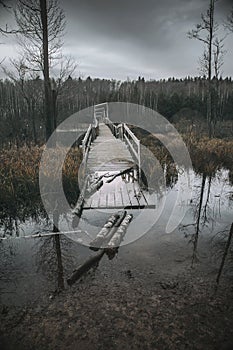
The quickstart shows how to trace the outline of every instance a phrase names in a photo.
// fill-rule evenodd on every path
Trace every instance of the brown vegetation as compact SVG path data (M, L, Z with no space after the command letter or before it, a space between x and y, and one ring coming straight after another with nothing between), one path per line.
M0 159L0 181L1 203L1 211L8 210L12 207L23 206L37 201L40 202L39 179L39 169L43 148L43 147L34 146L32 147L25 146L18 148L14 147L10 149L5 149L1 150ZM63 171L63 179L64 189L68 199L72 200L74 197L70 195L76 194L77 198L78 184L78 172L79 166L82 160L81 151L77 148L72 148L68 153L65 160L62 171ZM54 173L49 175L53 177Z

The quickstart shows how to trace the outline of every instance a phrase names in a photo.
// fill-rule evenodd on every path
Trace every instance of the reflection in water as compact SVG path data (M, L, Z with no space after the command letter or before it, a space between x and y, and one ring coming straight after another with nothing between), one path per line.
M55 242L55 247L57 259L57 266L58 284L58 289L64 289L64 275L63 270L62 257L60 241L60 237L59 235L55 235L53 238Z
M232 222L228 235L227 241L226 241L224 250L222 258L219 269L218 274L216 280L217 285L218 285L222 274L223 270L231 245L233 233L233 224Z
M180 229L184 232L186 237L191 236L191 241L193 245L191 264L193 266L198 259L198 243L201 233L205 235L210 234L212 238L215 234L218 237L217 233L222 231L222 227L228 225L231 220L231 213L233 205L231 198L232 188L227 182L228 174L227 170L218 173L214 176L212 173L208 178L206 174L202 174L201 179L200 186L196 185L198 189L197 197L191 201L190 208L192 208L191 212L193 216L194 221L189 217L188 223L181 224ZM208 179L208 185L206 184Z
M44 237L40 239L39 248L37 254L37 260L38 272L42 272L46 275L48 279L54 283L55 287L55 291L58 292L65 288L65 274L70 272L70 269L73 268L74 262L77 257L73 255L72 248L73 243L69 240L63 235L58 234L48 237Z
M200 230L200 223L202 207L204 194L206 178L206 176L204 173L202 176L202 181L200 194L200 198L198 206L197 216L196 227L194 237L193 246L192 265L193 266L195 260L197 260L197 249L198 241Z
M212 176L209 176L208 183L207 193L206 200L204 207L203 212L204 223L208 221L207 213L208 205L210 197L210 193L212 178Z
M30 295L35 301L37 294L54 291L58 291L66 287L66 279L71 276L74 268L85 262L90 255L88 248L82 246L63 235L58 231L58 225L61 230L68 227L62 216L55 212L50 220L43 215L39 206L37 212L39 216L35 216L35 205L32 210L33 219L23 215L13 217L5 212L5 217L1 216L1 238L21 237L40 232L52 231L54 236L28 239L20 238L0 241L1 293L4 301L13 299L16 292L23 294L26 301ZM233 203L232 198L233 190L227 181L228 173L224 171L208 178L204 175L195 177L195 184L198 190L197 197L189 206L190 210L187 214L183 223L189 235L194 230L192 234L193 252L191 260L193 265L197 257L201 237L210 233L211 237L228 226L232 221L232 213ZM222 273L226 266L227 258L232 251L232 232L230 237L228 229L228 236L221 251L221 263L217 280L218 284ZM155 236L155 240L151 242L148 258L154 259L154 244L159 245L159 240ZM111 213L99 213L98 219L99 221L97 230ZM171 199L179 187L179 179L170 189ZM129 175L123 175L123 181L133 181L133 173ZM127 235L135 230L134 219ZM142 244L150 239L150 235L143 237ZM164 227L160 224L157 230L164 232ZM163 221L166 226L166 212ZM88 223L83 219L83 227ZM173 233L178 236L178 230ZM91 220L95 219L91 213ZM140 230L140 226L135 229ZM136 210L133 214L137 215ZM29 213L29 207L26 212ZM193 226L189 225L194 222Z

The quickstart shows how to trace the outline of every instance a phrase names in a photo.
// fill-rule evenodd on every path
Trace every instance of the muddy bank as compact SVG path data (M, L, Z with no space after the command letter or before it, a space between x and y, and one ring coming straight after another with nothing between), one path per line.
M78 282L59 293L47 294L40 301L22 306L1 306L1 349L83 349L88 350L107 349L233 349L233 332L232 328L233 318L233 283L231 275L223 275L217 292L215 292L215 282L218 266L207 249L207 239L201 239L199 254L199 260L194 267L190 268L192 247L181 236L179 240L171 235L165 235L154 248L153 257L148 245L141 240L132 245L121 248L116 259L109 261L105 255L96 269L92 270Z

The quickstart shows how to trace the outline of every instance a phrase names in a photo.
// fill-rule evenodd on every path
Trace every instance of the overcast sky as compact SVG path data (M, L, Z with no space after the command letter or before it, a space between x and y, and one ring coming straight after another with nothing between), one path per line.
M78 63L77 75L105 78L123 79L136 79L139 75L149 79L156 79L172 77L184 77L188 75L198 75L198 58L203 50L202 43L195 40L187 39L187 31L193 28L196 23L200 22L201 13L206 11L210 0L72 0L60 0L61 6L65 11L67 23L65 41L63 50L65 54L72 55ZM226 55L223 70L223 76L233 76L232 60L233 54L233 34L228 36L225 42ZM16 55L16 47L10 38L1 38L0 53L0 59ZM216 4L216 16L219 22L223 21L233 5L233 0L219 0ZM9 19L10 14L0 9L1 13L0 18L1 24L5 24Z

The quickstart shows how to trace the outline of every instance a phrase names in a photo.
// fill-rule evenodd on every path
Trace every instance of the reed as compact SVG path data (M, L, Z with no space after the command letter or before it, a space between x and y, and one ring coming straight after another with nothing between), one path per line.
M19 148L14 147L10 149L2 149L0 156L0 191L1 195L0 208L0 212L12 210L14 211L22 207L33 205L37 202L40 205L39 170L42 153L44 148L37 146L30 147L28 146L24 146ZM78 184L78 172L82 159L81 150L78 148L71 148L65 159L62 170L63 178L64 191L67 197L70 202L75 201L79 193ZM54 178L55 173L47 174L47 175L50 180Z

